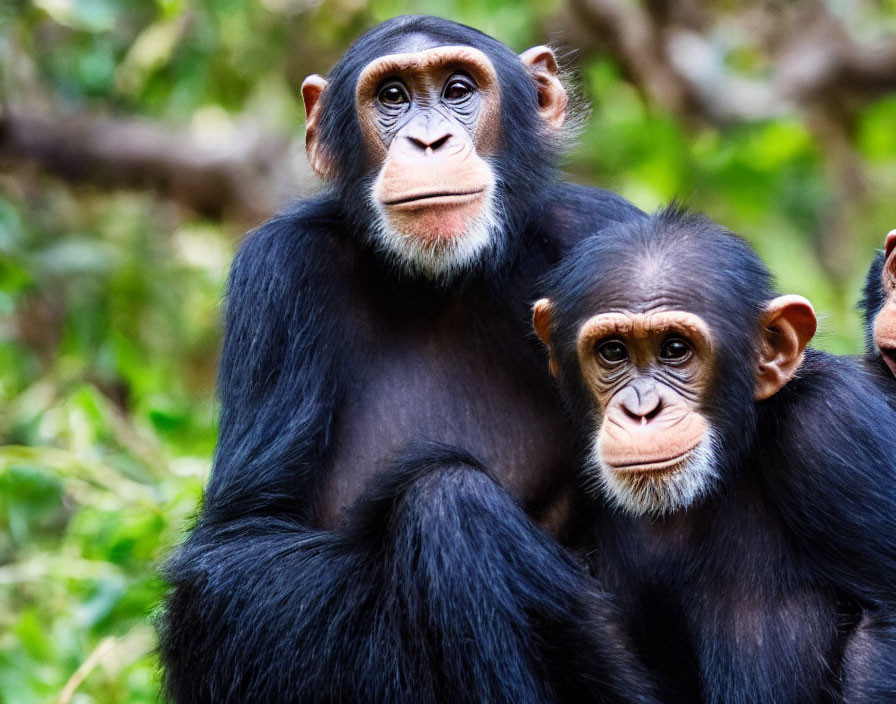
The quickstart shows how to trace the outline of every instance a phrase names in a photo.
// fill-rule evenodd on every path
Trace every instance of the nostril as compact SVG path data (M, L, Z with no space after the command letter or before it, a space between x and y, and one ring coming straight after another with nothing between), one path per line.
M408 135L407 138L410 143L418 150L426 152L437 150L446 144L452 135L448 133L436 139L431 139Z
M653 406L649 408L648 404L639 404L636 409L632 409L626 404L622 404L623 411L631 419L643 425L651 421L660 414L663 405L661 400L657 400Z
M429 146L428 142L419 138L411 136L407 136L407 140L417 149L421 151L425 151Z
M441 137L431 142L429 145L434 151L445 145L451 136L450 134L446 134Z
M658 400L654 408L641 416L649 422L654 419L661 412L662 408L662 402Z

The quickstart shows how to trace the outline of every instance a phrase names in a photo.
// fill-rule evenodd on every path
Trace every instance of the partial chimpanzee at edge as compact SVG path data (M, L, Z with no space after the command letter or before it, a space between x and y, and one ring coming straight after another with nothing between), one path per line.
M558 182L554 164L563 136L567 97L551 50L539 46L518 56L490 36L451 22L420 16L391 19L357 40L325 79L312 75L303 85L308 155L329 190L270 221L245 240L233 265L228 288L219 387L221 402L220 437L201 517L166 571L173 586L161 623L162 650L167 692L178 704L205 702L450 702L653 701L647 679L614 626L612 606L545 528L561 537L574 496L568 476L578 447L529 327L528 303L533 285L579 235L645 216L617 195Z
M861 307L864 313L865 323L866 352L876 366L891 378L896 377L896 230L892 230L886 237L884 250L878 253L867 275Z
M596 512L590 562L595 576L619 598L640 655L660 675L665 701L727 704L896 703L896 410L861 361L804 348L817 327L812 305L801 297L775 295L768 271L746 242L702 217L670 208L647 220L635 222L579 244L548 279L533 314L536 331L549 348L551 368L593 442L585 477L596 494L618 506L615 514Z

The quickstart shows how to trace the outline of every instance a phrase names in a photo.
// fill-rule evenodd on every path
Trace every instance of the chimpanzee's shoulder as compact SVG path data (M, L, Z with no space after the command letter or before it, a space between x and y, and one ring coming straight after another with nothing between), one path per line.
M646 214L625 198L609 190L566 182L557 182L551 186L545 201L547 205L546 222L552 234L565 250L587 237L615 226L646 218Z

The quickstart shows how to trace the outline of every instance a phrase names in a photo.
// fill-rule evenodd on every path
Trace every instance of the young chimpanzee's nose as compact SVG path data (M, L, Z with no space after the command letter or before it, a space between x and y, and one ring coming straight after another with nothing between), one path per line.
M626 395L621 399L621 407L627 416L643 425L654 419L661 412L663 405L662 400L659 394L652 390L641 390L636 387L630 387L627 391Z

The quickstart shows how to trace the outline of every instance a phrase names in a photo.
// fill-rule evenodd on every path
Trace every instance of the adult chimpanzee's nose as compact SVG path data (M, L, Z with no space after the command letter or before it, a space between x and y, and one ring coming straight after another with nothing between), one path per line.
M662 397L653 389L640 389L636 387L629 387L620 401L620 405L627 416L643 425L654 419L660 412L663 406Z
M423 138L416 136L408 136L408 138L415 146L424 151L430 150L434 151L437 150L446 143L452 135L450 133L446 133L439 136L427 136Z
M408 126L404 136L416 150L429 154L438 150L447 144L452 135L451 126L446 120L437 118L421 117Z

